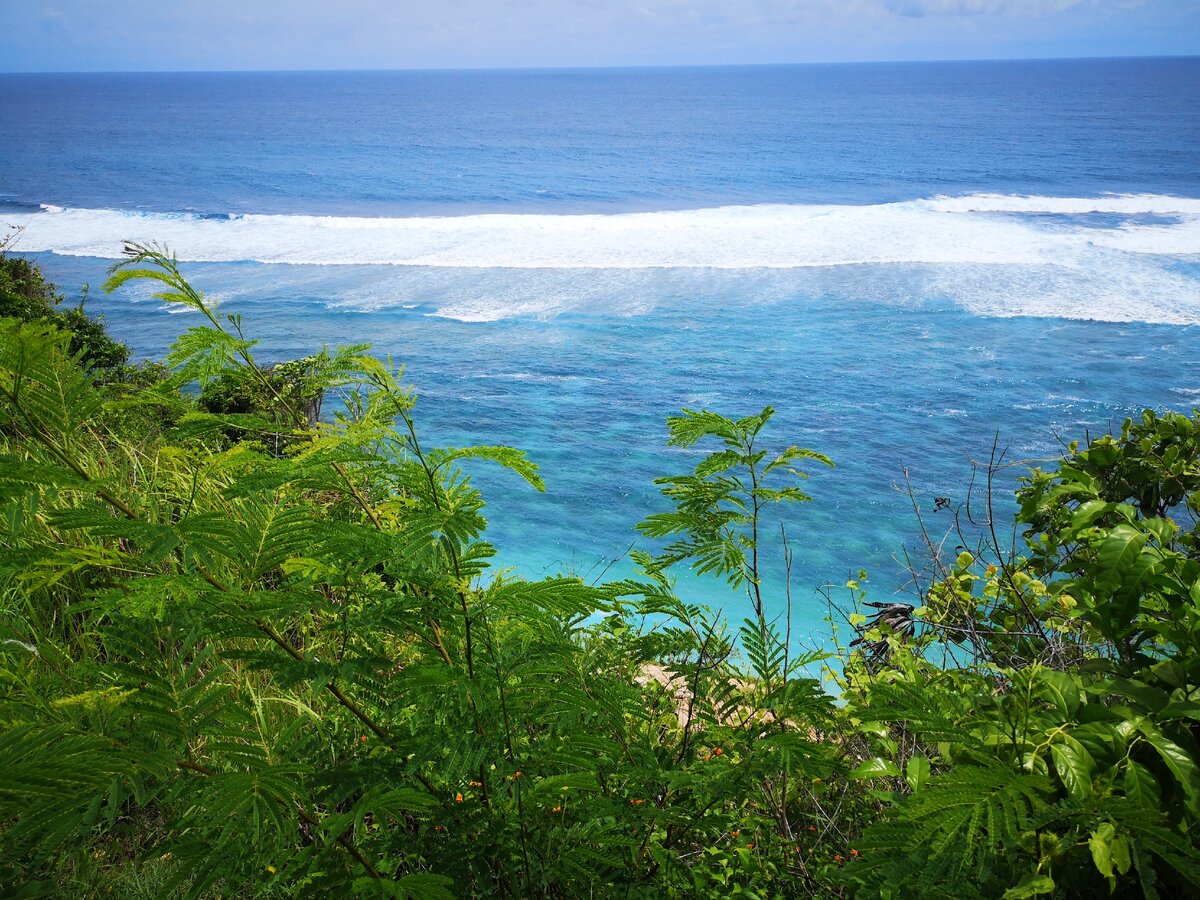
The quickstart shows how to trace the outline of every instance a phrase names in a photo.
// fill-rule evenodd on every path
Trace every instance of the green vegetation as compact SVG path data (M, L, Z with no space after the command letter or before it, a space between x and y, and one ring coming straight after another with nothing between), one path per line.
M738 419L689 410L669 420L671 443L708 450L692 472L659 481L672 510L643 521L638 578L594 587L568 577L526 582L491 567L481 498L465 471L476 464L504 465L540 490L536 466L509 447L434 448L424 443L413 393L363 346L326 350L285 367L261 367L237 317L222 317L157 248L132 246L106 288L146 278L205 319L178 338L163 370L130 370L101 327L62 316L35 268L20 259L0 259L0 718L0 883L17 896L502 896L1185 897L1200 891L1200 653L1200 416L1148 413L1022 480L1016 550L993 536L947 560L935 548L913 604L869 601L863 576L847 585L859 638L836 655L792 654L786 585L767 582L759 566L760 537L778 533L805 476L834 477L822 455L771 441L770 409ZM686 566L746 591L752 616L731 626L676 592L673 573ZM320 399L335 390L341 403L321 422Z
M165 376L167 370L156 364L129 365L130 352L124 345L110 337L102 323L87 316L81 303L78 307L61 308L62 298L44 278L35 264L25 258L4 256L6 240L0 240L0 318L12 318L25 322L36 321L53 324L70 335L68 353L80 356L80 361L97 384L128 383L140 384Z

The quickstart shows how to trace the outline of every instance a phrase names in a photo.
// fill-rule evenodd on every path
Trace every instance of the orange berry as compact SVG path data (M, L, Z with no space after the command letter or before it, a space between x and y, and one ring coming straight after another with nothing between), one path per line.
M754 849L755 845L754 843L747 843L746 846L747 849Z
M856 849L851 849L850 852L852 857L858 857L860 854L858 850Z
M721 747L717 747L713 749L712 754L715 756L720 756L724 753Z
M460 803L464 802L464 795L460 792L455 794L455 802Z
M521 771L517 771L511 776L514 781L524 776Z
M735 838L739 836L741 831L737 830L733 830L730 835Z
M552 808L551 812L556 813L558 813L562 811L562 807L560 806L556 806Z
M845 858L841 855L835 855L834 859L838 862L843 862Z
M482 786L481 782L477 781L469 781L468 785L473 788Z
M366 736L364 735L359 738L360 742L364 743L368 740Z
M814 825L810 825L808 828L809 831L814 833L817 831L817 827Z

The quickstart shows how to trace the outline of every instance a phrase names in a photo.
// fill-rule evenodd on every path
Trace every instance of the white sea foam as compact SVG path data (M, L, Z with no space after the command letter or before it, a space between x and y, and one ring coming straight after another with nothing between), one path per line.
M1090 198L1080 198L992 194L972 194L958 197L941 196L929 200L914 201L932 210L951 213L974 212L1074 215L1094 213L1126 215L1200 216L1200 199L1150 194L1113 194Z
M124 239L165 242L185 261L239 261L320 266L363 264L467 270L794 270L854 266L903 266L923 272L919 290L987 315L1055 315L1123 321L1200 322L1200 283L1193 266L1200 258L1200 199L1152 195L1118 195L1078 198L977 194L874 205L769 205L615 214L496 214L392 218L250 215L225 217L50 207L11 222L26 225L18 250L116 258ZM492 285L480 284L474 298L449 289L433 302L439 313L472 322L580 308L573 298L513 290L497 298ZM374 291L369 303L394 306L393 300ZM396 297L411 308L416 296Z
M290 215L246 215L225 217L49 207L28 217L21 249L114 258L125 239L164 241L188 261L248 261L301 264L382 264L486 268L642 268L646 267L783 268L871 263L1040 263L1096 246L1133 253L1200 253L1200 200L1160 196L1125 195L1093 199L977 195L876 205L768 205L618 214L492 214L438 217L375 218ZM1128 223L1116 228L1050 225L1017 215L1043 212L1077 215L1091 212L1172 217L1174 221L1157 224Z

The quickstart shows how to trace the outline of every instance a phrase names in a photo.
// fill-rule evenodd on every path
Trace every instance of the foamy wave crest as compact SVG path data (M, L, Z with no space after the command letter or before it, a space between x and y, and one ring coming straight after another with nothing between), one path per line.
M1050 262L1097 247L1138 254L1200 253L1200 200L1151 196L1120 196L1092 199L978 195L865 206L837 205L771 205L617 214L493 214L438 217L380 218L273 215L210 216L49 207L28 217L21 249L114 258L125 239L164 241L188 261L247 261L300 264L377 264L489 268L787 268L873 263L959 264L964 263L1032 264ZM1130 217L1128 222L1105 228L1044 223L1023 215L1041 212L1072 214L1098 212ZM1170 221L1139 222L1137 216L1170 217Z
M985 315L1052 315L1122 321L1200 323L1200 199L1152 195L1114 195L1080 198L980 194L873 205L769 205L615 214L496 214L384 218L253 215L210 216L48 207L26 216L18 250L117 258L123 240L152 240L167 244L185 261L254 262L316 266L363 264L448 271L499 269L528 273L575 270L636 270L821 271L856 267L924 273L907 281L925 298L949 299ZM574 302L516 289L498 306L494 292L498 276L493 272L474 298L448 291L437 302L439 313L474 321L583 308ZM404 298L410 304L429 295Z

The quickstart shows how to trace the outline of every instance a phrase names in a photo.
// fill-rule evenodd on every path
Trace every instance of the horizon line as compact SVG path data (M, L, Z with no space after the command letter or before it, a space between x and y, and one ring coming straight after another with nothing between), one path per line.
M104 69L44 70L38 69L0 70L0 75L101 75L250 74L444 73L491 72L585 72L692 69L776 68L791 67L898 65L926 65L976 63L1053 62L1070 62L1136 60L1200 60L1200 53L1176 54L1122 54L1100 55L909 59L848 60L735 63L660 63L605 65L487 66L459 66L331 68L272 68L250 69L239 68L217 69L191 68L169 69Z

